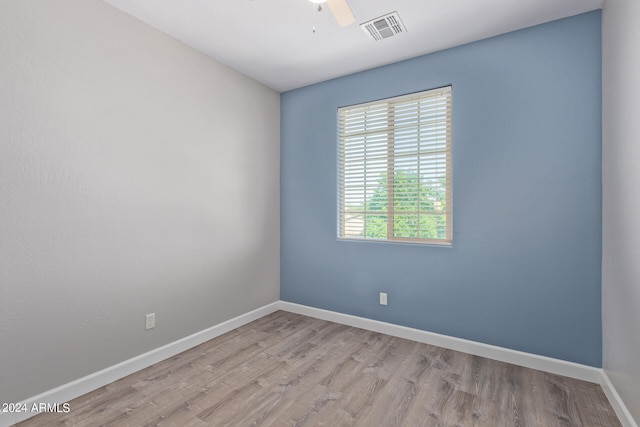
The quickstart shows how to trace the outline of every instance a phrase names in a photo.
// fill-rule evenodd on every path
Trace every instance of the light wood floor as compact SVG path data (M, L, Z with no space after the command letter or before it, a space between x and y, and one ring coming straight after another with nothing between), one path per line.
M321 426L545 426L621 426L600 387L593 384L355 328L279 311L72 401L70 414L42 414L24 422L19 426L52 426L57 425L90 426L108 425L119 426Z

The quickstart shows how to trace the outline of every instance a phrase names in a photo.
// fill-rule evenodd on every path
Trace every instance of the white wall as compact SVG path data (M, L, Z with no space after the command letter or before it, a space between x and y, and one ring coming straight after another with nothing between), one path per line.
M603 12L603 366L636 422L640 422L640 53L640 2L636 0L607 0Z
M279 299L279 94L185 46L98 0L1 0L0 11L0 402L17 402ZM157 328L144 332L144 313L156 312Z

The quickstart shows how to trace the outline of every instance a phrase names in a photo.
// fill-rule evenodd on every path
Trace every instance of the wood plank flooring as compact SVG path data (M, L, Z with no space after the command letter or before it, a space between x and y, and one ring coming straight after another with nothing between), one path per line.
M279 311L237 329L169 359L71 401L69 414L41 414L17 425L22 426L182 426L192 427L215 426L483 426L567 426L612 427L621 425L601 389L598 385L407 340L285 312Z

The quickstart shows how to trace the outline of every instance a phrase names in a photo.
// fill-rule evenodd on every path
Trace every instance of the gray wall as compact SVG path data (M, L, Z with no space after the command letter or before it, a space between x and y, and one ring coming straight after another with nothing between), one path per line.
M603 280L603 364L605 370L636 421L640 424L640 119L640 3L636 0L607 0L603 13Z
M281 297L285 300L599 367L601 359L601 12L596 11L284 93L282 97L281 182ZM337 241L337 169L336 114L339 107L437 87L453 84L453 248L374 242ZM389 304L381 307L378 302L378 292L388 292Z
M15 402L76 379L279 299L279 95L98 0L4 0L0 1L0 355L0 402ZM158 325L154 331L144 332L144 314L155 311Z

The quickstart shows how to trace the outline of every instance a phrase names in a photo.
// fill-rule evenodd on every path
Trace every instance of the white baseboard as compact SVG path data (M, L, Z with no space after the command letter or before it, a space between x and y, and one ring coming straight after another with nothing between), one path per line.
M278 310L281 302L277 301L226 321L214 326L125 361L25 400L19 404L26 406L28 412L0 413L0 427L7 427L36 415L38 411L31 412L34 403L63 403L104 386L161 361L174 356L207 341Z
M613 384L610 380L604 368L601 372L601 379L600 384L615 412L624 427L638 427L638 424L634 420L631 414L617 392Z
M595 383L600 383L601 377L601 369L589 366L547 357L458 338L355 316L288 302L280 301L280 309L286 311L347 325L441 347L488 358L512 364Z

